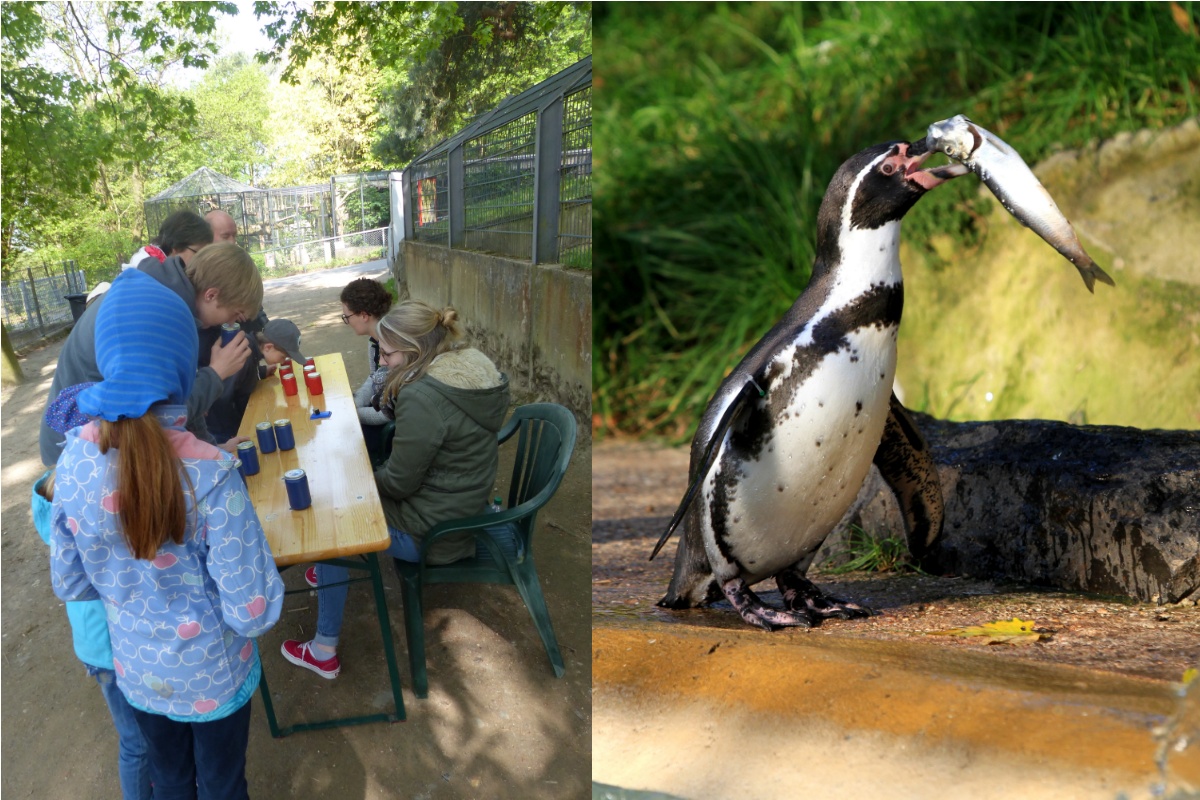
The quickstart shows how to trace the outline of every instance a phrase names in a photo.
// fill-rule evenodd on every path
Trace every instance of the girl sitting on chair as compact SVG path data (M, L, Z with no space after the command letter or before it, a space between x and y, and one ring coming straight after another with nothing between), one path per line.
M497 435L505 419L509 403L509 380L484 353L461 343L462 331L454 308L437 309L423 302L411 300L399 304L381 319L376 329L381 359L389 368L380 405L391 404L396 424L390 457L374 474L393 543L385 553L405 561L419 561L422 536L440 522L484 513L496 476L498 461ZM286 659L330 679L337 676L341 664L336 652L348 589L343 584L319 591L317 634L312 641L285 640L281 649ZM473 534L469 531L439 539L424 556L427 563L444 564L472 556L475 551ZM315 567L317 588L347 580L346 568L322 564Z

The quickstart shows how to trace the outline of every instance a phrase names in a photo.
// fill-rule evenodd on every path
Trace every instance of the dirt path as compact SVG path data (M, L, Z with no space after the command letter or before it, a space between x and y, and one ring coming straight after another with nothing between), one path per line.
M538 566L567 669L565 678L556 680L523 604L512 587L432 587L426 591L426 630L431 696L421 701L411 694L398 583L388 568L384 578L408 721L303 733L278 741L270 737L260 698L255 697L247 769L251 794L256 797L417 798L556 798L586 796L590 779L591 747L589 553L590 443L584 435L561 489L539 517ZM3 711L0 792L7 798L72 798L94 800L119 796L115 734L102 698L75 658L63 607L49 587L46 549L33 529L29 509L29 487L42 471L37 446L38 423L61 345L59 341L27 354L21 364L29 381L22 386L3 386L0 419L2 437L0 587L3 627L0 654ZM288 596L279 624L259 642L281 723L390 709L391 698L368 586L352 586L342 647L343 672L335 682L287 665L277 653L281 640L312 635L317 604L311 594ZM264 303L269 316L290 318L300 326L306 353L342 352L352 386L366 377L365 341L340 322L337 295L345 284L358 276L385 277L383 261L267 282ZM300 570L283 573L288 589L301 585Z

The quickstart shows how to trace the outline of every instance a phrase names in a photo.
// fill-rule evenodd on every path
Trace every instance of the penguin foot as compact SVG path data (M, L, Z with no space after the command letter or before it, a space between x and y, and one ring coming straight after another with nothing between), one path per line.
M745 622L771 631L781 627L811 627L815 621L805 610L781 610L765 605L741 578L733 578L723 583L721 587L724 594Z
M830 618L848 619L869 617L876 613L867 607L826 595L812 582L793 571L783 571L775 576L776 582L783 597L786 608L794 612L805 612L810 619L816 620Z

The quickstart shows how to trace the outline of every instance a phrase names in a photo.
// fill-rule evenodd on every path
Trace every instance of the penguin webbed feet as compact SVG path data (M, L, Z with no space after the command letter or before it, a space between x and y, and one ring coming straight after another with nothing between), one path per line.
M736 577L721 583L722 592L746 623L771 631L784 627L811 627L815 621L805 609L795 610L780 610L767 605L754 593L742 578Z
M861 605L824 594L818 587L806 578L792 570L786 570L775 575L776 582L783 597L786 608L792 611L804 611L814 622L829 618L850 619L870 617L876 613L871 609Z

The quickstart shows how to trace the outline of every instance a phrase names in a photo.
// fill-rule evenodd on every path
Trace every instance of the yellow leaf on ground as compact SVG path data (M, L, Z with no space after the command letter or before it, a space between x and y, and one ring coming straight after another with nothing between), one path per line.
M1182 677L1182 682L1185 686L1188 685L1200 675L1200 671L1195 668L1190 668L1185 670Z
M1007 643L1017 645L1023 645L1035 643L1041 639L1044 635L1034 630L1035 625L1034 621L1025 621L1014 617L1012 620L988 623L984 625L929 632L929 635L943 635L963 637L980 637L985 644Z

